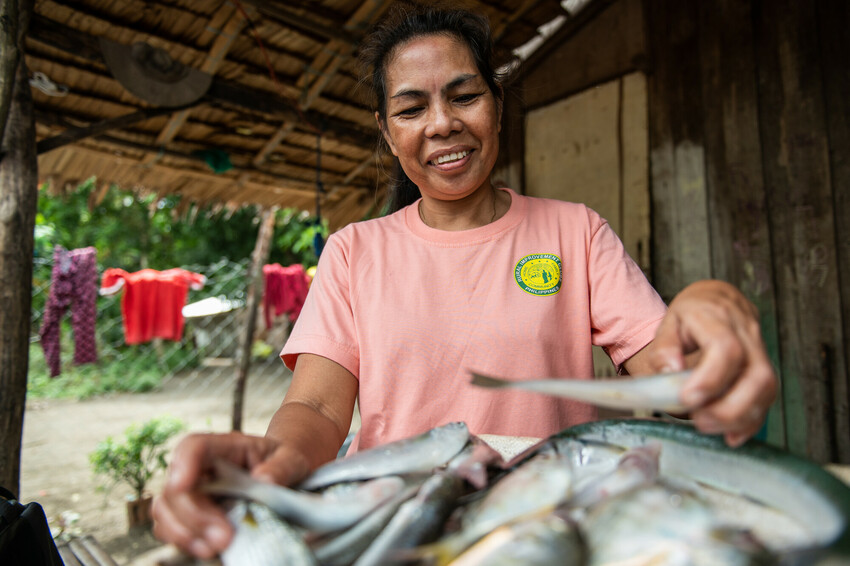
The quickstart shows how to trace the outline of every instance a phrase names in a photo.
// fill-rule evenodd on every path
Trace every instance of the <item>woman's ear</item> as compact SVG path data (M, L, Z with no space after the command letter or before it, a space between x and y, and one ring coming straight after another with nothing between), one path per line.
M375 116L379 129L385 141L389 147L393 155L397 157L398 155L395 147L391 137L387 129L385 121L381 119L380 115L376 110Z

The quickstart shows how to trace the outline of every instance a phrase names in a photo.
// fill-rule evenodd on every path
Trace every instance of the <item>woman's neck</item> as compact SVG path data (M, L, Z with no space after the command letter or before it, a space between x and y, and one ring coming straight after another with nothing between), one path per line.
M467 230L484 226L493 222L505 214L510 207L510 195L504 191L498 190L491 186L487 189L482 189L467 197L459 200L447 201L424 196L419 203L419 216L428 227L446 231L458 231Z

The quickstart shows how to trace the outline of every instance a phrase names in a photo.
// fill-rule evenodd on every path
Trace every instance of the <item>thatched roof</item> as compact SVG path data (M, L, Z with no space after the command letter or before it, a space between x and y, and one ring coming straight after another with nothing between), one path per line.
M124 188L181 195L181 206L239 207L248 204L316 209L317 143L321 143L322 212L334 229L362 217L383 198L385 179L376 151L378 135L365 88L357 88L356 50L365 30L391 6L391 0L37 0L26 42L26 58L32 79L39 145L39 176L61 190L95 174L104 191L113 182ZM557 0L490 0L465 3L490 17L499 52L505 56L538 35L538 27L567 12ZM160 81L136 81L133 95L126 86L133 69L126 63L107 65L111 57L126 57L131 45L141 42L161 50L182 66L164 70ZM162 105L185 104L181 110ZM202 93L197 101L184 103Z

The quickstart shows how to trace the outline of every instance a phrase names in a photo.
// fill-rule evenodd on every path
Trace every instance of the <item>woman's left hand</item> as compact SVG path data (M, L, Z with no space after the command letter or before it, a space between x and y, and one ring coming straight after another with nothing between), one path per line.
M710 434L724 434L727 445L738 446L758 432L777 393L778 381L762 340L757 309L737 288L723 281L707 280L691 284L675 297L657 332L650 351L650 364L663 371L679 371L686 366L685 356L693 354L698 358L692 376L681 392L680 399L688 409L695 425L700 431Z

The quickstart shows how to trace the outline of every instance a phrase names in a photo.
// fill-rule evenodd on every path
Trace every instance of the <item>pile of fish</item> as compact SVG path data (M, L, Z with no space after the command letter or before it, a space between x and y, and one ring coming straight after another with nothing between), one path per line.
M508 461L459 422L445 425L413 438L395 442L328 463L293 489L257 482L245 472L221 462L215 479L204 488L221 499L236 530L232 545L220 556L224 566L349 565L421 564L467 566L488 565L580 565L584 566L822 564L850 564L850 488L814 464L757 442L730 451L718 438L701 436L689 427L654 420L612 420L574 427L541 442ZM774 513L800 530L791 537L774 537L769 524ZM729 512L729 500L742 504Z

